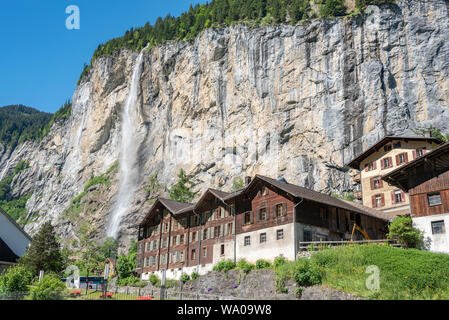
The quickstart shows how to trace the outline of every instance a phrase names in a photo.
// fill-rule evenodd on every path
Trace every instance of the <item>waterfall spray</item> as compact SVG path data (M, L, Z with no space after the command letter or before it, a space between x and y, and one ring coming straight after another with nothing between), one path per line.
M144 49L139 55L133 70L131 82L131 87L122 112L121 143L120 168L120 180L118 193L114 209L111 216L107 234L110 237L117 238L120 224L122 219L126 214L132 202L134 194L137 188L139 176L137 161L138 143L136 143L137 125L139 123L137 105L139 83L143 58Z

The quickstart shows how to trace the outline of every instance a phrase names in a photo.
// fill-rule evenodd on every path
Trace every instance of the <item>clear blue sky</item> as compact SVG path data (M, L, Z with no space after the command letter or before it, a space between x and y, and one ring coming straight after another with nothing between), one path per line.
M169 13L176 17L189 8L190 4L205 3L205 0L88 0L17 0L13 1L2 1L0 8L0 37L2 45L0 49L0 106L15 104L22 104L47 112L55 112L67 99L71 99L84 64L89 62L97 45L110 39L123 35L128 28L142 26L148 21L153 25L159 15L164 17ZM80 30L67 30L66 25L66 8L70 5L77 5L80 10Z

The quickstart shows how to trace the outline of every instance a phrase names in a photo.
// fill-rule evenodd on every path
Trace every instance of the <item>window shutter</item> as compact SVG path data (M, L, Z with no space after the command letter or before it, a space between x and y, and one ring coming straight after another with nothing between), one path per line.
M374 178L370 178L370 186L371 190L374 190Z
M405 202L406 201L406 197L405 192L401 190L401 194L402 202Z
M405 163L408 163L408 153L405 153Z
M242 226L246 225L245 224L245 218L247 213L244 213L240 215L242 222Z
M208 239L212 238L210 237L211 233L211 228L208 228L207 231L207 239Z
M399 165L400 163L399 155L397 155L395 156L396 160L396 165Z
M253 224L254 222L254 212L251 212L250 215L250 223Z
M261 209L258 209L256 215L256 219L255 219L257 223L260 219Z
M375 208L376 208L375 197L373 194L372 199L372 207Z
M287 215L287 203L283 203L282 206L282 215L285 216Z
M427 149L423 149L422 151L424 156L427 152Z
M388 167L392 167L393 165L392 157L389 157L390 161L389 160L390 166Z
M193 238L192 234L194 233L190 232L189 235L189 242L192 242L192 236Z
M277 218L277 216L276 205L275 205L273 206L272 207L272 216L273 218Z
M373 169L374 171L377 167L376 161L374 161L373 164Z
M382 207L385 206L385 198L383 192L381 195L382 205Z
M391 198L392 204L395 204L395 191L391 191Z
M380 188L383 188L383 181L384 180L380 179Z
M382 171L385 167L384 164L385 166L384 159L381 159L381 167Z
M417 151L415 150L412 151L413 159L416 159L417 157Z
M219 227L220 233L220 237L223 237L224 233L224 229L223 225L220 225Z
M176 240L176 245L180 245L180 235L177 235Z
M229 224L225 224L224 227L224 234L227 235L229 234L228 225Z

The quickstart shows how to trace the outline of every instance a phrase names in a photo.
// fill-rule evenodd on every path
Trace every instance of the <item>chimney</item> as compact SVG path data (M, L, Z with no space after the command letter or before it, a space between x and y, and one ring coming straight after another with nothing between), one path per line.
M252 178L249 176L245 176L245 187L249 185L251 182Z

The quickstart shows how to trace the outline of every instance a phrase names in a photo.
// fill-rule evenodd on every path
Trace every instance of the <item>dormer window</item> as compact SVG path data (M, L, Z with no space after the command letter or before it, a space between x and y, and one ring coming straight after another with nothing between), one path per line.
M268 192L268 188L264 187L262 191L262 195L264 196L268 195L269 191Z
M393 144L393 149L396 149L401 148L401 142L398 142Z
M371 171L376 169L376 161L373 161L373 162L365 164L365 171Z
M391 145L387 145L385 146L384 147L384 151L387 152L392 150L392 146Z

